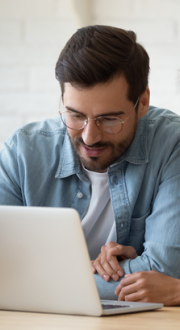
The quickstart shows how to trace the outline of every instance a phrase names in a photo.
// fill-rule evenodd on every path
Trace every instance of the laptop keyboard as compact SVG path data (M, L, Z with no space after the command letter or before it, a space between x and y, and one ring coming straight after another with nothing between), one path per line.
M125 308L126 308L131 306L117 305L103 304L102 305L102 309L104 310L108 309L112 309Z

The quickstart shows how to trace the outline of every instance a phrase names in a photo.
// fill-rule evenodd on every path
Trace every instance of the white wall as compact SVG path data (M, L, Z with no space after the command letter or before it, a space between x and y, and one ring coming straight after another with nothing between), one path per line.
M127 29L131 29L137 33L138 40L146 49L150 57L150 65L151 69L150 76L151 104L161 107L169 108L180 115L180 0L103 0L94 0L94 23L102 24L113 25Z
M59 86L54 76L54 67L60 52L66 41L80 26L88 24L106 24L134 30L138 36L138 41L144 45L150 55L151 61L150 86L151 90L151 104L168 108L180 114L180 0L0 0L0 149L3 145L3 142L12 131L28 122L58 115L59 91Z

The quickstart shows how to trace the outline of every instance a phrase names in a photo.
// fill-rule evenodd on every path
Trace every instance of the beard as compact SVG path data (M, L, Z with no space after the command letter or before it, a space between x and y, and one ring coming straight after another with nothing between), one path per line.
M97 172L105 172L109 166L113 164L117 160L121 157L131 144L134 138L136 131L138 122L137 117L132 131L128 138L125 139L120 142L115 144L111 142L99 142L94 144L90 146L85 144L81 136L77 136L72 140L71 136L69 135L70 140L73 148L80 161L80 162L87 170ZM89 157L85 158L81 155L80 150L80 146L85 146L93 148L109 148L110 151L108 156L105 157L107 158L101 157Z

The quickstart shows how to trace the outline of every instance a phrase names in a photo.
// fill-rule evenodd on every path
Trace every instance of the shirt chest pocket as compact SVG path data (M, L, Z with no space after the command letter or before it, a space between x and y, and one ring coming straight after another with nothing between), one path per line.
M133 218L131 219L131 223L129 237L129 244L134 247L138 255L141 255L144 249L143 245L144 241L145 229L145 221L148 216L149 216L150 212L150 209L146 214L139 218Z

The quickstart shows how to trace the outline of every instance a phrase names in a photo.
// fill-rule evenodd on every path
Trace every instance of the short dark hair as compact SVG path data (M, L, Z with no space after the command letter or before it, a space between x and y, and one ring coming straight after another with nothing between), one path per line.
M145 49L140 44L136 42L136 34L132 31L128 31L118 28L109 26L97 25L80 28L74 33L61 52L55 67L56 78L60 83L62 94L64 93L64 83L68 82L77 87L92 87L99 83L105 83L111 80L116 76L123 74L129 84L129 88L127 98L134 103L136 102L138 97L145 91L148 84L149 64L149 57Z

